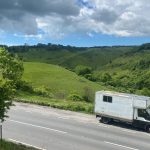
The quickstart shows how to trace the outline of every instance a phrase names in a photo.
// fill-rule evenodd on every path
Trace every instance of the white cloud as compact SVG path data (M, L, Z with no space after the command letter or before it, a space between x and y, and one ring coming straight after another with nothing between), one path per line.
M22 33L30 37L34 37L39 36L38 30L41 30L40 39L42 34L46 38L48 37L57 39L62 38L67 34L76 33L84 33L90 36L94 34L94 32L97 33L120 36L150 36L150 5L149 0L57 0L53 1L47 0L39 0L37 4L37 0L29 0L31 1L23 0L10 0L7 4L5 0L0 0L0 29L8 32L15 33ZM82 3L82 5L79 4Z

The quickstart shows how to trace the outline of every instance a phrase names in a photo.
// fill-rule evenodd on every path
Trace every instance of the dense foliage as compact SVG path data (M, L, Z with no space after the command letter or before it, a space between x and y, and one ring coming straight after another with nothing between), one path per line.
M121 55L128 52L128 51L132 51L133 47L114 46L112 47L87 47L88 48L82 47L84 48L79 47L67 46L51 44L46 44L39 44L32 46L25 45L23 46L13 46L7 47L10 53L16 53L21 57L22 57L24 61L29 61L40 62L58 65L62 66L70 70L74 70L75 67L79 65L88 66L94 69L99 68L115 59Z
M11 104L11 100L14 95L15 89L18 82L21 78L23 71L23 65L22 63L17 56L13 56L6 51L5 48L0 48L0 121L4 121L4 119L6 116L7 118L6 113L9 108Z
M110 63L112 64L107 64L103 69L95 72L95 76L97 76L97 81L100 82L101 82L105 85L115 87L115 90L123 91L127 92L140 94L148 96L150 96L150 49L148 49L148 46L144 44L136 51L122 57L118 58Z

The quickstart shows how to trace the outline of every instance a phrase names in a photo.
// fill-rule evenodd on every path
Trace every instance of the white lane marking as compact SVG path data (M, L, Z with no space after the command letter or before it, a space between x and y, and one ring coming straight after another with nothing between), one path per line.
M51 128L49 128L45 127L32 124L18 121L14 120L10 120L9 118L8 122L9 121L21 124L30 126L39 128L52 131L58 132L64 134L68 133L67 132L55 129Z
M121 129L121 131L132 133L134 134L138 132L128 130L126 129Z
M18 144L21 144L26 146L35 148L41 150L47 150L36 146L35 146L22 142L12 139L8 139L8 140Z
M109 128L107 125L99 125L97 126L102 127Z
M150 136L150 134L149 133L145 133L145 135Z
M140 150L135 148L134 148L122 145L110 142L106 141L103 141L108 144L109 144L120 147L133 150Z

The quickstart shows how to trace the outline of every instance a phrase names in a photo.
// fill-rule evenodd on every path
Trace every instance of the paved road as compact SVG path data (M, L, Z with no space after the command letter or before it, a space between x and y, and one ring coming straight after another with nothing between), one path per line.
M98 122L95 118L95 116L83 114L67 111L60 110L44 107L20 103L15 103L16 106L13 106L9 112L9 116L11 116L7 120L3 125L3 137L12 141L23 143L37 147L44 150L104 150L150 150L150 134L146 133L142 131L137 131L134 129L128 129L131 127L126 127L122 125L117 126L117 124L109 125L105 125Z

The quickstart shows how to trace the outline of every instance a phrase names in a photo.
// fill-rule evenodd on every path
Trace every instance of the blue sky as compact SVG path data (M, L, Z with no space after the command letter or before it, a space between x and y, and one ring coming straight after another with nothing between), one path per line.
M51 43L56 44L69 45L82 47L99 46L104 46L121 45L140 45L144 43L149 43L150 41L150 37L120 37L109 35L100 34L96 34L91 37L86 35L81 35L75 34L69 35L64 38L60 39L44 39L30 38L18 37L11 34L5 34L5 38L1 39L1 43L0 44L9 45L23 45L26 43L30 45L34 45L38 43L46 43L44 44Z
M42 0L38 0L37 4L35 0L25 1L27 0L12 0L6 3L6 0L0 0L0 44L13 45L22 45L26 43L32 45L39 43L50 43L66 45L80 46L84 46L125 45L138 45L150 42L150 5L147 0L128 0L124 1L120 0L114 0L110 1L106 0L58 0L52 1Z

